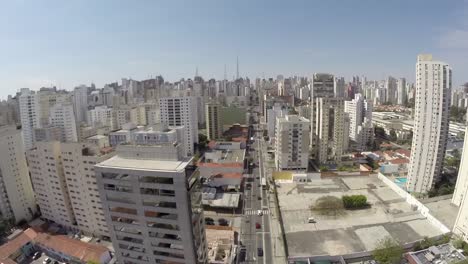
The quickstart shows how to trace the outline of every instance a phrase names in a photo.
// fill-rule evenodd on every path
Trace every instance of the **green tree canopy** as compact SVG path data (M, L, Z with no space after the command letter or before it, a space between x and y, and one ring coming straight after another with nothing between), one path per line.
M387 237L382 240L379 241L376 248L373 253L373 256L376 261L382 264L399 264L403 256L404 250L400 243L390 237Z

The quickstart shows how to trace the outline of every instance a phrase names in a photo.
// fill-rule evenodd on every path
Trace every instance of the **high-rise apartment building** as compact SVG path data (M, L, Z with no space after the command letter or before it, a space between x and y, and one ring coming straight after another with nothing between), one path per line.
M407 91L407 85L406 80L405 78L401 78L398 80L397 87L397 94L398 98L397 99L397 103L400 105L406 105L408 100Z
M1 126L0 129L0 212L0 218L7 219L12 219L17 223L22 220L30 221L36 212L36 207L34 195L24 152L25 153L21 131L14 126Z
M164 97L159 100L160 114L161 122L169 126L184 126L186 135L185 138L185 145L188 151L188 155L194 154L194 144L198 142L198 122L197 103L195 97Z
M93 109L87 111L88 115L87 121L90 126L94 126L98 127L102 126L106 126L113 130L117 129L117 122L116 113L113 109L106 106L98 106Z
M318 98L333 98L335 95L335 79L332 74L320 73L315 73L312 80L311 85L311 101L310 105L311 109L310 124L311 122L310 145L311 155L313 159L318 159L318 139L320 127L316 126L321 122L318 120L318 117L317 108L318 110L317 101Z
M220 114L221 109L221 105L216 103L208 103L205 105L206 123L206 127L207 131L208 139L212 140L215 139L220 139L222 136L222 128L221 112Z
M461 206L463 200L468 194L468 126L465 130L464 144L461 159L458 175L455 188L454 193L452 197L452 203L456 205L457 206Z
M76 116L76 120L78 123L87 122L88 100L89 88L84 85L80 85L82 86L75 87L73 93L73 101L74 111Z
M115 256L120 263L206 263L207 253L200 185L198 168L192 164L193 158L184 158L178 155L179 151L171 151L178 146L170 143L165 145L143 146L123 145L117 146L117 154L113 157L96 165L95 169L109 233L116 252Z
M319 164L325 164L330 163L335 164L340 162L343 154L344 126L345 117L344 114L344 98L325 98L316 98L316 122L315 126L316 130L316 149L317 153L316 160Z
M34 146L35 139L34 128L41 128L40 117L40 112L39 97L37 93L26 88L22 88L19 97L20 118L21 122L24 146L26 150L30 149Z
M76 222L68 191L64 169L61 158L61 144L58 140L53 142L36 142L35 147L27 153L32 182L37 201L43 218L47 220L58 224L68 229L76 229Z
M441 173L442 165L445 153L449 126L449 109L452 71L448 64L443 62L433 60L431 55L419 55L416 65L416 88L414 118L413 138L411 152L410 164L408 172L407 188L409 192L426 193L433 187Z
M266 111L266 116L267 124L268 136L271 138L275 137L277 121L278 116L279 117L283 117L287 115L289 107L285 104L279 103L274 103L274 104L271 108Z
M275 162L278 170L291 170L295 169L306 170L308 166L309 154L309 149L308 149L310 137L310 123L308 119L295 115L287 115L283 117L277 117L276 134Z
M397 79L393 77L389 76L386 80L386 84L385 82L386 88L386 102L388 102L392 104L397 104Z
M74 142L78 141L77 126L73 107L74 106L70 103L63 102L65 103L56 103L54 106L50 107L49 116L49 121L50 125L60 128L61 132L61 142Z
M94 169L95 164L99 163L113 156L114 153L110 147L99 148L98 145L86 143L65 143L61 144L61 157L66 184L69 198L76 222L77 228L84 233L88 235L109 237L109 233L105 219L95 174Z
M349 117L350 124L349 129L349 137L355 144L355 149L359 151L363 151L368 149L372 143L374 130L372 123L372 103L364 98L361 94L357 93L352 101L345 101L345 112L348 113Z

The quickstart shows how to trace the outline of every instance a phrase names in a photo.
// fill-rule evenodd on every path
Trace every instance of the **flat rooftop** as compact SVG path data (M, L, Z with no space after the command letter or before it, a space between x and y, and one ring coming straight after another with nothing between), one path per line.
M181 161L173 160L167 160L145 159L123 158L119 156L115 156L98 164L95 166L102 167L110 168L127 169L137 170L154 171L173 171L171 172L183 171L187 165L191 162L191 159L186 159Z
M214 163L243 163L245 150L241 149L234 149L232 150L214 150L210 152L205 153L205 162Z
M332 256L373 250L378 241L389 236L403 243L412 242L417 240L442 234L444 233L432 224L422 215L411 207L407 202L375 176L361 176L357 177L340 177L312 180L312 182L300 184L292 183L280 183L277 190L290 257L299 257L328 255ZM326 196L333 196L340 199L344 195L353 195L362 194L366 196L372 207L359 210L343 210L330 214L323 214L311 209L319 198ZM308 217L314 217L317 223L308 223Z
M240 194L230 193L216 193L215 199L211 200L202 200L202 204L205 205L215 208L238 208L240 199Z

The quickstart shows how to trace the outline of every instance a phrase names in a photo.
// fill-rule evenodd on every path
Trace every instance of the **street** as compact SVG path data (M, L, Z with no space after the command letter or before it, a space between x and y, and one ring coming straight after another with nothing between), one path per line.
M253 158L252 163L258 165L253 168L251 173L245 181L245 186L251 185L251 188L244 188L244 200L243 217L241 225L241 240L246 249L247 254L245 263L273 263L272 256L272 250L270 228L271 221L270 217L269 198L268 190L264 190L261 185L263 177L266 177L263 165L263 159L261 143L263 139L261 133L254 133L255 140L251 147L254 151L249 154ZM258 256L258 250L260 247L263 251L263 256ZM262 215L257 215L260 210ZM268 183L268 180L263 181Z

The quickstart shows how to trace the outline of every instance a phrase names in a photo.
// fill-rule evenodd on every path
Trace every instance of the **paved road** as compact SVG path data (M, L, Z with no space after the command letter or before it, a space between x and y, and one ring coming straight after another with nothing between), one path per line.
M268 264L273 263L270 229L270 222L271 224L268 192L262 189L261 183L261 179L265 177L263 169L263 156L260 152L262 148L260 147L261 137L262 136L259 132L255 137L255 141L251 147L255 150L249 154L253 159L253 163L258 164L247 177L245 184L251 184L251 189L244 188L244 205L243 212L244 214L241 225L241 238L242 244L247 248L247 257L245 263L257 263ZM258 256L257 253L258 248L262 248L264 253L262 257ZM262 211L263 215L257 215L258 210ZM260 224L260 228L256 228L256 223Z

